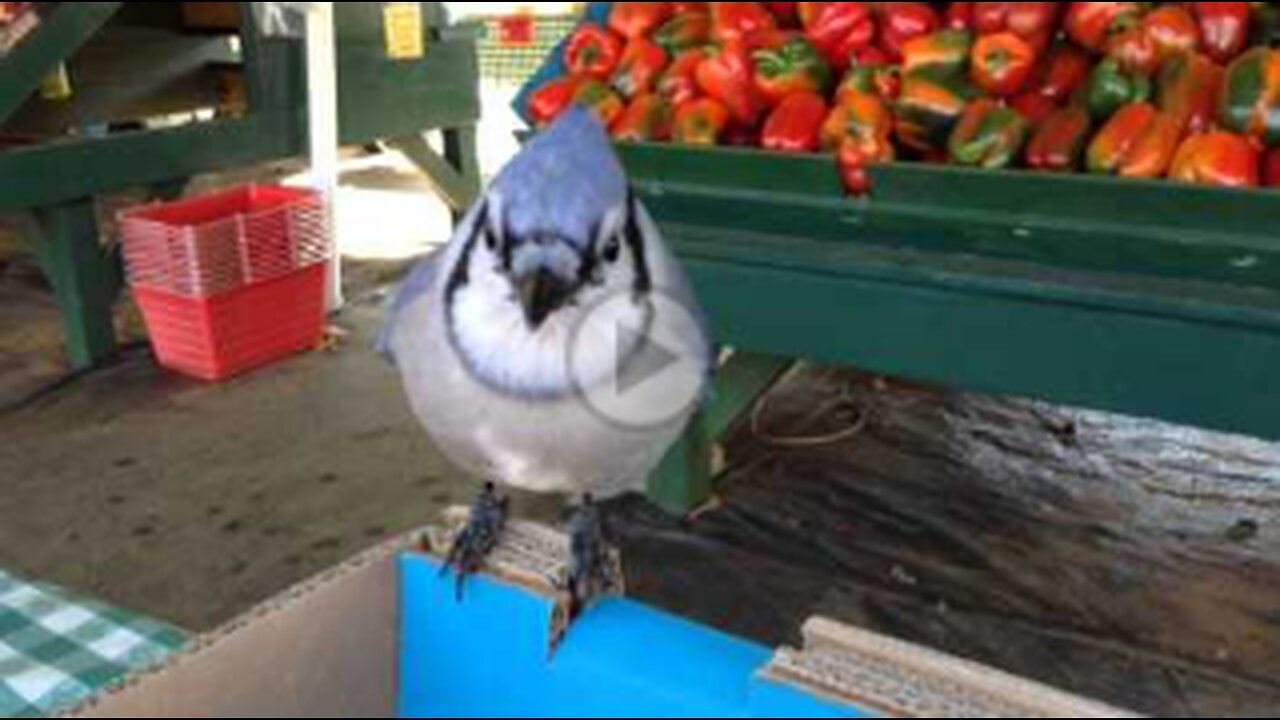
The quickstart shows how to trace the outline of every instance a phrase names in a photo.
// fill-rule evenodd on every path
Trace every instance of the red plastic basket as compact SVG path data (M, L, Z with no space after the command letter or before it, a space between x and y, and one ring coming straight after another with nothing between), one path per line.
M124 254L133 291L149 330L159 363L168 368L206 380L222 380L314 347L323 334L325 291L331 236L324 196L310 190L254 185L190 199L131 210L121 215Z

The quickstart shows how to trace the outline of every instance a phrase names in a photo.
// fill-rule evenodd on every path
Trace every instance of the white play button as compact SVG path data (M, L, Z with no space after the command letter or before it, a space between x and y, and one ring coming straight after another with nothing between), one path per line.
M611 297L591 308L571 340L569 354L570 371L580 398L593 412L614 426L640 430L686 420L703 398L710 375L709 367L711 352L703 331L691 313L682 305L661 292L653 292L642 301L627 293ZM603 381L598 378L602 352L607 352L611 378ZM607 328L612 341L601 344L602 328Z

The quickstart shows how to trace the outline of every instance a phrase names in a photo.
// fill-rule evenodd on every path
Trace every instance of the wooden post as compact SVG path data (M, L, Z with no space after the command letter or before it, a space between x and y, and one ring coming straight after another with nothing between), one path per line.
M100 246L95 204L92 199L84 199L37 210L45 237L37 246L39 260L53 287L62 312L68 357L73 368L79 370L91 368L111 358L117 350L112 309L123 281L119 257Z
M674 515L688 513L710 500L713 493L713 474L712 461L715 444L794 364L793 360L776 356L737 351L718 372L714 390L708 403L695 417L685 435L670 452L650 478L648 493L653 502Z

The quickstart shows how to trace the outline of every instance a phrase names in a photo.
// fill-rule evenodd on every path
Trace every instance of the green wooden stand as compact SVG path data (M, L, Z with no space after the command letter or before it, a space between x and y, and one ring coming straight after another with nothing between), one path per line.
M92 198L134 188L149 188L162 197L174 197L193 176L303 155L307 148L306 91L301 41L263 37L256 27L250 3L241 3L243 60L249 113L172 129L114 134L98 138L70 136L50 143L0 150L0 211L32 212L42 229L36 252L63 308L69 358L76 369L87 369L111 357L116 344L110 309L122 286L118 254L102 250ZM344 144L363 145L378 140L408 138L411 154L459 213L478 192L480 177L475 147L475 128L480 118L479 75L475 33L447 25L441 3L422 3L426 56L415 60L390 60L386 51L381 3L340 3L335 7L338 43L340 132ZM121 12L144 3L59 3L38 31L0 61L0 129L29 99L47 73L65 61L74 68L76 51L108 31ZM445 132L444 156L431 152L421 137L434 129ZM77 115L93 116L93 107Z
M872 169L876 191L871 199L849 199L841 193L830 157L779 156L751 150L685 148L666 145L630 145L619 148L630 176L690 275L722 344L745 351L812 360L988 394L1024 397L1272 439L1280 437L1280 338L1280 192L1239 191L1107 178L979 171L902 164ZM711 432L701 424L654 481L654 494L667 506L684 510L706 497L707 481L698 474Z
M650 478L648 495L657 505L674 514L681 514L699 507L713 497L713 457L715 445L755 403L793 364L793 360L771 355L739 351L719 370L710 399L694 419L685 435Z

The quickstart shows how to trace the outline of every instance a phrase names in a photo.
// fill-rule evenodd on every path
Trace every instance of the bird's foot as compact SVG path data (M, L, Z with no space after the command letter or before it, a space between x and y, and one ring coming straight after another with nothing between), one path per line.
M487 559L498 546L506 526L509 512L509 500L498 493L496 486L488 483L471 508L468 520L451 545L442 570L442 576L451 572L455 575L457 599L462 601L467 579L482 569Z
M560 589L564 596L553 620L551 650L553 654L574 624L603 597L622 594L626 588L620 552L607 541L601 511L589 494L568 523L569 549L568 565Z

